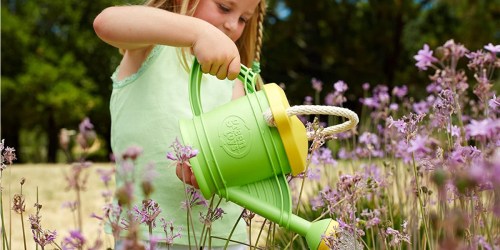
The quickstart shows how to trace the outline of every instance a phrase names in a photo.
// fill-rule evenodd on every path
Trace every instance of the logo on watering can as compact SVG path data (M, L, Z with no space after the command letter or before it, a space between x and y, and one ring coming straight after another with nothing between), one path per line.
M241 118L235 115L232 115L225 118L219 128L219 137L222 142L222 146L225 152L229 155L235 158L241 158L248 154L250 150L251 144L250 129L246 126L245 121Z

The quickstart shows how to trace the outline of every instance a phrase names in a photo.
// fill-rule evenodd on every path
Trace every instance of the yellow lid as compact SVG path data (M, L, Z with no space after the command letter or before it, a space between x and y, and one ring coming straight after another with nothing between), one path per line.
M305 127L301 121L295 115L289 117L286 112L286 111L290 106L283 90L279 86L273 83L263 85L264 91L267 97L271 111L273 115L275 123L281 138L291 167L292 175L296 175L303 172L305 169L308 147L308 141Z
M336 230L339 226L339 223L336 221L335 220L331 220L325 232L324 233L325 236L335 236ZM322 239L318 247L318 250L327 250L331 248L329 247L328 247L324 239Z

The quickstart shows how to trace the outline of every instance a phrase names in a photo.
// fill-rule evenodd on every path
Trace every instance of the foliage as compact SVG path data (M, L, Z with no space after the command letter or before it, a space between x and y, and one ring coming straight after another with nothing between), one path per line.
M2 111L11 114L2 120L2 132L11 143L22 152L24 148L20 146L20 136L23 131L38 131L37 137L46 137L47 145L30 145L34 147L45 147L47 151L46 161L55 162L59 129L71 125L89 115L102 124L101 131L108 131L109 118L107 114L110 85L102 83L109 82L110 73L119 58L117 50L109 46L104 46L94 33L92 27L93 18L105 7L123 2L110 0L93 2L77 1L7 1L2 0L2 104Z
M292 103L300 103L304 93L313 97L313 92L305 87L311 78L321 79L325 82L334 82L341 79L357 87L352 87L348 96L348 105L358 112L360 107L356 101L356 97L364 94L361 85L366 82L382 84L392 87L403 84L407 86L415 97L421 97L425 94L420 87L425 84L426 76L414 70L412 66L412 55L422 44L427 43L432 46L437 46L452 38L456 39L476 49L489 42L498 43L500 39L498 35L499 20L498 15L498 0L462 1L436 0L361 1L351 0L329 1L298 1L276 0L271 2L265 26L262 66L263 78L269 82L285 83L287 96ZM325 86L327 91L331 90L331 86Z

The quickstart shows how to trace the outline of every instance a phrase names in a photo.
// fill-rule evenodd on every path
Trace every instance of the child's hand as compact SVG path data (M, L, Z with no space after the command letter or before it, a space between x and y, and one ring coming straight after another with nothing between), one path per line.
M208 73L215 76L220 80L227 78L234 81L240 72L240 58L238 50L235 43L226 35L221 31L213 26L208 29L206 29L197 37L199 37L193 45L193 52L201 66L201 70L205 73Z
M191 185L196 188L199 189L199 186L193 173L191 167L188 162L183 163L181 162L177 164L176 169L176 174L179 179L185 183Z

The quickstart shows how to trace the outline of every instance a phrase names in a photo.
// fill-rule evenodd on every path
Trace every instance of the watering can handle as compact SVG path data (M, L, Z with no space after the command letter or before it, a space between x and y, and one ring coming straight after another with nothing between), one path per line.
M309 105L299 105L287 108L286 112L288 116L299 115L332 115L339 116L349 119L346 122L325 128L319 133L323 136L327 136L342 132L347 131L353 128L358 124L359 120L357 114L352 111L348 109L339 107L331 106ZM273 115L269 109L263 114L266 121L269 126L274 126L274 120ZM315 132L313 131L307 133L308 140L312 140L315 136Z
M201 67L199 63L195 57L191 70L189 90L190 92L190 101L192 110L194 115L197 116L201 115L203 112L201 105L200 92L201 81L202 75ZM243 65L241 65L241 69L239 74L237 78L242 81L246 94L255 92L256 81L258 74L254 72L250 69Z

